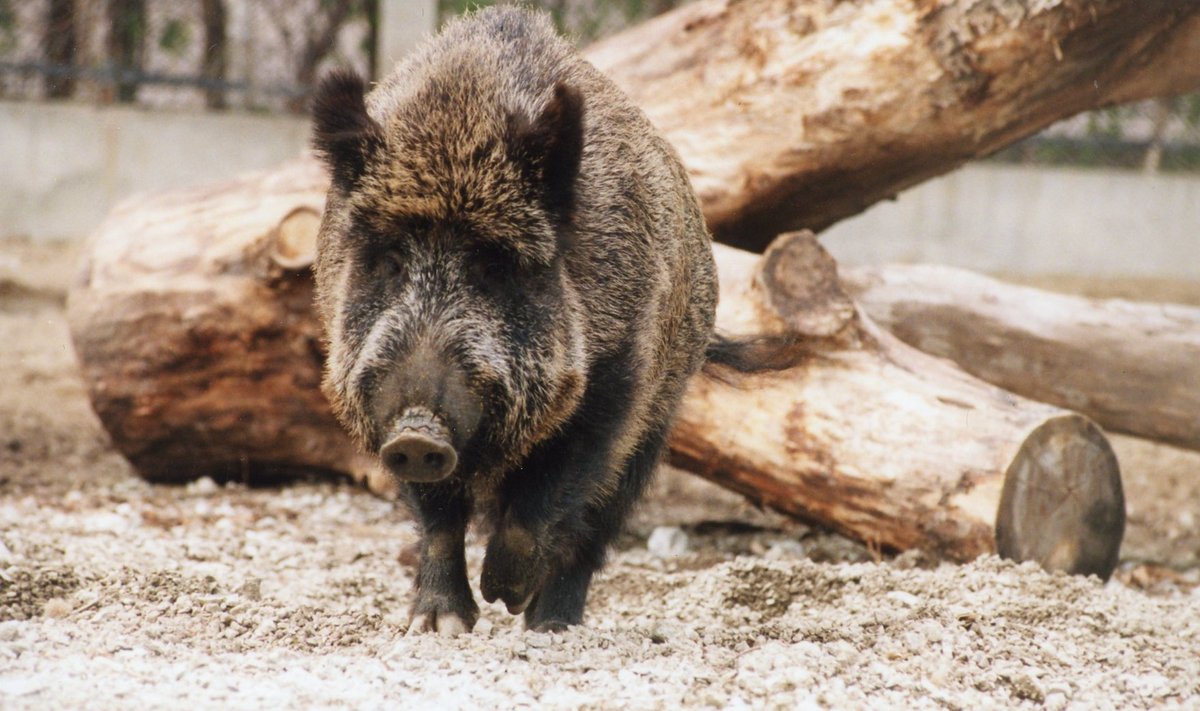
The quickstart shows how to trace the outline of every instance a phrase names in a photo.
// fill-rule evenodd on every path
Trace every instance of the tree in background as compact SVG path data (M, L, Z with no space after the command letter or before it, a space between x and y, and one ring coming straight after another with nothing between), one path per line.
M147 20L145 0L108 0L108 17L110 28L108 39L108 54L117 74L116 85L116 101L124 103L135 102L139 82L136 75L141 72L143 65Z
M227 65L227 15L224 0L202 0L202 14L204 46L203 65L201 69L203 79L211 83L205 90L206 106L211 109L227 109L227 102L225 91L218 85L225 80Z
M74 19L76 0L49 0L43 38L47 60L57 68L70 68L75 62L75 49L77 44ZM51 73L45 80L45 90L47 98L65 98L71 96L74 90L74 78L69 74L56 75Z
M345 23L362 4L361 0L321 0L315 13L308 26L308 31L303 41L296 66L296 81L299 86L308 88L314 86L318 65L335 48L339 32ZM296 111L302 111L306 100L300 98L293 101L291 108Z

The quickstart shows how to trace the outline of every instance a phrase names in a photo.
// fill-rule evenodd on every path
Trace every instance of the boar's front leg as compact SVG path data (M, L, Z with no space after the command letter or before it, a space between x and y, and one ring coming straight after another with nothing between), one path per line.
M604 564L609 546L621 530L631 510L644 491L660 460L670 422L653 427L643 438L625 465L615 488L589 500L581 518L563 520L553 533L563 552L552 564L545 582L525 611L526 628L542 631L557 631L581 622L592 577Z
M406 486L406 498L421 528L421 547L408 635L432 631L444 636L451 636L471 631L478 617L478 607L469 588L465 558L464 539L469 510L467 498L460 484L440 483L436 484L410 484Z
M576 416L558 435L536 447L522 467L508 475L500 492L501 517L486 552L480 589L486 601L502 600L512 615L525 611L528 625L533 628L556 628L580 622L591 576L603 563L607 546L620 528L629 509L640 494L659 456L665 424L651 426L652 433L645 434L632 453L620 456L623 440L630 436L628 363L615 361L601 379L602 387L590 387Z

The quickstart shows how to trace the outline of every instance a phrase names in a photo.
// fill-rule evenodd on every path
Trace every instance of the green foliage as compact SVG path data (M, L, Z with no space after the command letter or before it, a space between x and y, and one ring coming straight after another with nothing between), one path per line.
M438 9L439 17L443 20L453 16L463 14L470 10L488 6L495 4L495 0L439 0L438 5Z
M1200 130L1200 94L1179 97L1175 101L1175 111L1187 125L1191 130Z
M177 56L183 53L190 42L190 31L188 25L183 21L177 18L173 18L167 22L163 28L158 41L160 48L169 53Z
M17 17L10 0L0 0L0 52L6 52L12 50L16 43L16 33Z

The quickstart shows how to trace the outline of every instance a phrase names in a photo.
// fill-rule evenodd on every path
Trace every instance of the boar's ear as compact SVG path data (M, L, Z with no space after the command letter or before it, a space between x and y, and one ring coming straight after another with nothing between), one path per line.
M513 147L536 185L541 188L547 208L564 222L569 221L574 202L575 182L578 174L583 146L583 98L577 90L561 82L555 86L553 95L541 113L531 121L523 117L515 118L511 125Z
M330 170L335 185L346 190L351 189L363 173L369 152L382 141L382 129L367 113L364 99L365 87L363 79L351 70L342 69L333 71L322 79L314 94L312 103L313 125L313 146Z

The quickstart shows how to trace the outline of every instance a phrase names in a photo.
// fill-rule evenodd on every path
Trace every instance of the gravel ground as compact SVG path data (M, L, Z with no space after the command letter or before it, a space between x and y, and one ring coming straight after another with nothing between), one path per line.
M83 395L62 315L62 292L70 273L70 252L0 242L0 453L0 708L177 708L183 700L197 708L412 707L447 708L903 707L1200 708L1200 575L1196 519L1200 516L1200 456L1129 440L1117 440L1130 500L1130 529L1119 574L1107 584L987 558L959 567L910 555L880 559L853 543L750 508L736 497L679 472L665 470L593 590L586 626L553 635L528 633L499 606L486 606L474 634L455 639L403 637L416 531L393 507L344 482L299 482L279 488L254 488L202 479L185 487L153 486L139 480L110 448ZM481 541L471 539L468 556L476 582L482 555Z

